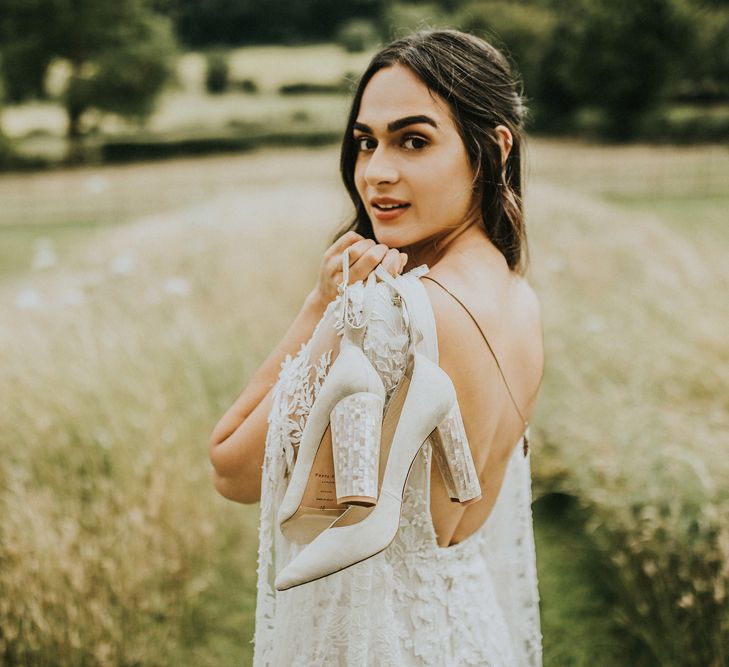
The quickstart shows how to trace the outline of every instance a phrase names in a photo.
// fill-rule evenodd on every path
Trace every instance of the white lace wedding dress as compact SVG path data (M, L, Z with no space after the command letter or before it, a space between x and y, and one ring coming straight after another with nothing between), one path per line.
M320 580L277 593L273 585L275 574L304 547L287 542L275 521L307 415L332 362L332 327L337 328L342 303L340 296L330 304L312 336L294 358L286 357L275 387L264 460L261 492L254 667L404 667L409 665L444 667L541 667L542 661L539 604L531 508L530 454L524 457L521 440L515 445L497 501L485 523L468 538L449 548L438 547L429 509L430 443L424 444L408 478L399 532L389 548L372 558ZM408 338L398 299L388 285L378 282L376 304L364 338L364 351L382 376L388 400L404 372ZM415 315L431 354L438 351L433 318L428 302L426 315ZM429 270L423 265L398 278L407 288L426 294L419 278ZM362 282L358 282L346 291L356 313L361 312Z

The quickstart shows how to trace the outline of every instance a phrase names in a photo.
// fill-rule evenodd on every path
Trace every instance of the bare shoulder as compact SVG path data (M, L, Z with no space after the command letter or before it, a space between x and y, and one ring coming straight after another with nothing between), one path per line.
M537 295L525 278L512 272L494 273L483 272L466 276L462 272L441 270L427 274L441 285L426 279L422 281L430 299L436 323L440 366L451 376L460 399L495 406L505 397L500 367L510 387L522 398L520 402L528 412L530 399L538 386L543 372L543 361L541 312Z
M449 315L462 311L467 316L464 306L469 310L480 324L489 324L491 330L510 329L516 325L526 326L526 335L533 333L535 329L541 329L541 312L537 296L526 278L513 272L483 272L471 275L465 275L460 272L439 268L427 273L423 282L431 300L436 317L446 326ZM437 280L437 284L427 278ZM459 304L455 297L461 301L463 305Z
M541 339L541 311L538 297L526 278L513 272L489 273L485 271L473 276L450 270L439 268L426 274L423 283L430 298L437 323L441 324L443 333L459 329L458 320L470 320L467 309L482 327L487 326L497 339L504 332L512 342L521 338L527 341L533 337ZM437 280L438 284L426 278Z

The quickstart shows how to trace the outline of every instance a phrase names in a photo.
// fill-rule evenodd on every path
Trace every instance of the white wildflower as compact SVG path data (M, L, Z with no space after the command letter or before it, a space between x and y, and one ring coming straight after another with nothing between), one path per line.
M131 255L118 255L112 260L111 267L111 271L116 274L125 275L132 273L136 266L136 260Z
M57 257L50 239L45 237L39 239L36 241L34 254L32 261L32 268L35 270L40 270L50 268L57 264Z
M82 305L86 302L86 298L84 292L77 288L71 288L66 290L63 296L63 301L65 304L74 306L78 305Z
M171 277L166 280L164 287L164 291L168 294L180 296L187 296L191 291L191 287L189 282L184 277Z
M105 192L108 188L109 183L107 178L99 175L95 175L86 179L84 183L84 188L87 193L95 195Z
M601 332L604 328L605 322L603 317L596 315L589 315L584 319L583 324L583 328L589 332Z
M37 309L43 307L43 297L35 290L30 288L26 288L17 293L15 304L17 308L24 309Z
M113 444L111 435L108 430L103 428L99 428L94 432L94 436L98 445L102 448L107 450L111 449Z

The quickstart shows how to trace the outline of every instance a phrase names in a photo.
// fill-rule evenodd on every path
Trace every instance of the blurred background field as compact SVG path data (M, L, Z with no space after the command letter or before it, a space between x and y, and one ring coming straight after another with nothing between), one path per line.
M291 321L313 281L321 254L350 209L337 175L337 147L352 84L380 40L419 25L457 25L501 35L523 73L531 108L526 200L532 262L529 278L541 298L548 358L543 394L534 422L534 507L546 666L729 666L729 380L728 305L729 199L729 15L723 3L663 0L641 3L571 0L559 12L551 2L488 2L303 4L292 14L282 2L217 3L207 19L200 3L97 2L73 29L98 51L77 69L56 36L75 14L69 12L48 29L48 13L66 4L9 2L0 22L3 93L0 114L0 329L0 663L10 665L249 665L255 590L257 508L225 502L212 490L206 444L211 428ZM160 83L153 90L131 76L111 91L101 75L117 74L99 43L114 46L115 61L136 73L147 62ZM103 22L131 25L131 46L110 38ZM594 81L614 81L615 71L637 75L608 96ZM86 105L71 132L69 105L76 98ZM112 108L135 89L143 103ZM631 57L657 80L646 84ZM619 24L610 41L594 33ZM22 44L7 37L23 28ZM155 49L141 47L156 35Z
M45 655L74 647L68 628L77 629L76 652L89 657L107 648L113 665L126 662L122 647L148 664L229 664L250 653L256 509L230 505L212 492L204 443L212 425L268 350L268 342L282 333L314 278L318 257L348 208L336 178L336 149L267 150L245 156L146 164L141 181L158 184L159 201L124 216L102 201L97 220L76 226L72 243L50 219L24 229L16 223L0 227L4 247L18 263L2 280L3 396L13 396L3 407L3 598L15 602L5 609L4 629L18 628L24 652L34 645ZM528 200L535 285L543 301L548 368L537 424L534 469L537 527L546 664L676 664L650 642L662 637L666 622L685 631L666 644L667 656L690 650L716 656L726 635L725 598L712 599L726 583L726 456L722 456L727 434L725 307L727 232L715 222L726 207L726 193L705 194L705 228L686 206L666 214L646 210L662 192L648 181L641 196L631 175L620 176L623 163L639 149L646 162L661 155L649 147L602 148L533 139ZM129 188L130 166L38 174L30 187L14 186L31 208L54 196L53 179L63 178L70 201L93 178L106 178L109 190ZM677 149L669 173L677 181L697 149ZM705 148L704 155L720 171L729 169L729 151ZM218 183L194 197L188 190L193 174ZM109 615L108 626L97 627L95 608ZM184 190L188 198L181 207L170 203Z

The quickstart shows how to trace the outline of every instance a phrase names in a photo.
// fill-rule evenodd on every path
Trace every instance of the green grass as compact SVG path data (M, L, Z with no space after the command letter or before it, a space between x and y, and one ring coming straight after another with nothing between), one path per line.
M610 613L611 601L600 580L600 575L605 576L596 564L601 555L585 534L584 517L573 497L551 494L537 500L533 507L541 607L544 660L545 666L564 667L621 667L627 664L638 667L637 656L627 651Z
M287 128L319 130L343 128L349 98L339 94L289 96L281 96L274 93L264 93L256 95L247 95L232 92L213 97L194 93L171 91L162 98L158 111L150 120L147 126L150 132L162 134L174 132L184 132L190 135L220 130L253 127L283 129Z
M344 78L354 80L365 68L371 57L372 53L349 53L337 45L329 44L280 48L276 46L247 47L232 51L230 57L232 78L241 79L249 78L257 81L265 90L276 91L283 85L302 82L325 83L335 83ZM265 77L260 76L265 71Z
M89 229L87 225L56 225L39 227L33 226L25 227L21 226L5 228L0 231L0 280L26 272L31 268L39 246L47 240L51 245L55 259L63 264L71 262L79 245L89 240Z
M726 324L729 308L722 294L729 285L726 233L716 224L723 207L722 185L729 170L729 151L722 147L671 149L640 146L596 148L580 144L532 143L532 177L527 199L534 256L532 277L542 302L548 363L536 422L545 448L535 464L537 492L557 491L574 495L589 509L588 530L594 541L612 562L614 603L611 614L630 641L648 650L655 664L725 664L729 626L720 564L729 558L725 545L729 461L716 455L715 444L726 441L729 427ZM665 206L652 208L650 202L661 199Z
M616 203L626 210L646 215L654 215L679 233L693 239L697 236L709 240L725 242L729 240L729 224L727 224L727 213L729 209L729 194L717 194L702 196L685 195L657 197L653 195L635 196L626 196L618 194L607 195L606 200Z
M252 639L255 625L256 564L257 525L258 513L257 506L243 509L247 524L242 532L230 531L227 542L220 550L221 558L216 562L210 586L201 596L189 617L189 627L186 632L187 642L181 648L179 656L169 662L182 667L222 667L251 664L253 655Z

